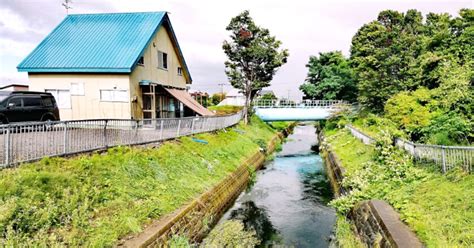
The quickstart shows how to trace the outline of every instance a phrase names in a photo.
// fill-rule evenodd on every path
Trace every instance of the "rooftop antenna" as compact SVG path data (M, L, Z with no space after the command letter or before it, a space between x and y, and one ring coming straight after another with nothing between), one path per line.
M64 3L63 1L62 6L66 9L66 13L68 16L69 9L73 9L72 8L70 5L72 2L72 0L64 0Z

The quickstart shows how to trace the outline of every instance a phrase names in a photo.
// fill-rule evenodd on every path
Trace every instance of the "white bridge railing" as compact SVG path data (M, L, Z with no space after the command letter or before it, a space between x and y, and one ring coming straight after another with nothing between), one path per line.
M331 108L340 107L341 105L345 105L349 104L345 101L339 100L305 100L296 102L289 100L274 100L260 99L256 99L253 103L253 108Z
M403 149L419 161L426 161L431 162L439 166L440 170L444 173L456 167L461 167L466 171L472 173L474 168L474 147L470 146L453 146L433 145L413 143L400 138L395 138L395 145ZM351 126L350 125L345 126L348 128L352 135L360 140L365 144L369 144L377 142L374 138Z
M218 130L237 124L241 120L242 112L224 116L190 117L180 118L168 118L148 120L108 119L84 120L68 121L24 123L0 125L0 168L11 166L24 162L28 162L38 160L44 157L69 155L103 149L110 147L122 145L136 145L157 142L182 136Z

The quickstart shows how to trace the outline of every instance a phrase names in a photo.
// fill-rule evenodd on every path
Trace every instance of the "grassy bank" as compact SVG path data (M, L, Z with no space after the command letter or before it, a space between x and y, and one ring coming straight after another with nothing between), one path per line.
M333 129L324 131L328 142L339 157L346 170L344 185L353 188L352 192L348 195L335 200L331 203L337 208L339 213L344 214L358 201L369 199L383 199L390 203L400 214L402 219L418 236L428 247L474 247L474 175L468 175L461 171L453 171L446 175L441 174L432 169L414 164L410 158L401 151L386 144L371 146L364 145L356 139L345 129ZM336 230L336 233L344 233L347 227L342 225L342 230Z
M194 142L189 136L165 143L158 148L133 148L123 147L111 149L106 153L68 159L60 158L44 159L40 162L23 165L18 168L0 171L0 246L19 246L27 244L31 246L91 246L96 247L111 246L120 238L128 234L140 232L144 225L178 208L191 199L211 187L237 168L244 159L260 148L258 146L270 140L276 132L255 117L250 126L238 125L239 133L230 129L211 134L196 135L197 139L207 140L208 144Z
M211 106L207 108L212 111L213 111L218 115L224 115L236 113L244 108L242 106L224 105L222 106Z

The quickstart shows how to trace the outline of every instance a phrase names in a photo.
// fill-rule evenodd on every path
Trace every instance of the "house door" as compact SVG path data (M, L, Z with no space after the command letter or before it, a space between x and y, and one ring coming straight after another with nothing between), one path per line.
M156 107L155 86L153 85L148 85L150 86L145 86L142 88L143 110L143 119L156 119L157 117L156 113L157 109Z

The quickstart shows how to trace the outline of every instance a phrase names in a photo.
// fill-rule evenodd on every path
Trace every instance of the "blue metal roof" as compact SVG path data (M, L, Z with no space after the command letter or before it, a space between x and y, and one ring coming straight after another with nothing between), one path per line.
M55 73L67 72L116 73L130 73L135 66L137 61L161 25L165 23L171 34L171 38L176 45L181 60L187 72L188 70L166 12L143 12L139 13L84 14L68 15L17 67L19 71L42 73L48 72Z

